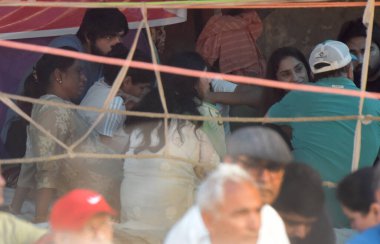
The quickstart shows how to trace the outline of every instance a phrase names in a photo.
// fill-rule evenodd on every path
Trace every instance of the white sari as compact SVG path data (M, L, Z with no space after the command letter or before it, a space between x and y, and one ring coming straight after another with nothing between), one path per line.
M172 120L168 131L168 155L185 159L166 159L162 156L164 152L164 147L155 153L145 150L138 153L141 154L153 154L159 156L158 158L140 159L126 158L124 164L124 177L121 188L121 228L130 235L140 237L150 243L162 243L166 234L172 225L193 205L196 189L200 181L206 173L216 167L220 160L206 134L200 129L195 130L195 126L188 121L178 132L177 127L178 125L176 120ZM133 154L135 149L141 145L142 141L141 129L136 129L132 131L130 139L130 147L127 154ZM152 145L157 145L159 140L156 127L151 136Z

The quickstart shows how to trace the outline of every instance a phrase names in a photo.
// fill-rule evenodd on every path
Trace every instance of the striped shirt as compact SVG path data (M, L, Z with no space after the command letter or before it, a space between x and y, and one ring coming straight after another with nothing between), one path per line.
M92 85L83 99L80 105L93 107L102 108L107 97L111 89L111 86L104 82L103 77ZM125 115L108 112L105 115L95 128L95 129L99 134L111 137L122 127L126 117ZM125 111L126 109L123 98L119 96L115 96L111 102L108 108L114 110L120 110ZM97 118L100 114L97 112L80 110L79 113L89 124L93 124Z

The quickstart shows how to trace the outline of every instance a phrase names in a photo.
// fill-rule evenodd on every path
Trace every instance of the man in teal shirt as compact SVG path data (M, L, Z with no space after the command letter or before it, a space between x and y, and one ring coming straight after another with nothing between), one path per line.
M280 124L289 126L292 130L292 140L293 154L296 160L308 164L319 172L323 180L336 183L346 175L350 173L353 153L356 124L356 120L343 120L339 121L313 122L289 122ZM268 117L287 117L291 118L300 117L337 116L358 115L359 109L359 98L340 95L295 91L291 91L279 102L273 105L268 112ZM353 81L353 68L351 62L351 57L348 47L343 43L336 41L327 41L316 46L312 52L309 61L316 82L315 86L358 90ZM362 124L361 151L359 167L369 166L373 164L378 154L380 143L380 124L377 120ZM335 227L348 227L348 221L344 217L335 196L335 189L325 189L327 206ZM380 101L366 98L363 109L363 115L380 116Z

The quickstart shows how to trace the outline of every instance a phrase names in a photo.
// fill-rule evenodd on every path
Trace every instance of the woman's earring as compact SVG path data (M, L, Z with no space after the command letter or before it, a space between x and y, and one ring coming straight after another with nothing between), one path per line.
M62 84L62 80L57 78L56 81L60 84Z

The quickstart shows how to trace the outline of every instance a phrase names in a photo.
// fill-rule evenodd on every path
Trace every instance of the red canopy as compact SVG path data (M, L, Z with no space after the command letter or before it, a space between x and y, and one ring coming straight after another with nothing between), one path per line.
M77 30L81 22L85 9L81 8L59 8L49 7L45 8L39 7L0 7L0 39L18 39L40 37L53 36L76 33ZM150 27L174 24L186 21L186 9L180 9L170 10L166 9L148 9L148 18ZM132 8L119 9L126 15L131 29L136 28L142 19L141 10ZM104 2L104 0L82 0L82 2ZM54 0L58 2L61 0Z

